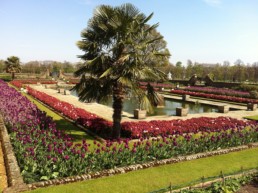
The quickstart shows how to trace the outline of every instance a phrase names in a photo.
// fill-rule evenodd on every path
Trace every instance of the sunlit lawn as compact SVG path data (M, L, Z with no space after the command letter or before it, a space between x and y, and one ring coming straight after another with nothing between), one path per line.
M31 193L60 193L58 192L67 193L137 193L149 192L169 186L170 182L173 185L179 185L187 183L191 181L198 180L203 177L218 176L222 170L224 174L236 172L241 170L241 168L246 169L258 168L258 148L255 148L227 154L178 163L151 168L114 176L97 179L74 183L38 189L30 192Z
M258 115L254 116L248 116L243 118L245 118L251 120L253 120L258 121Z

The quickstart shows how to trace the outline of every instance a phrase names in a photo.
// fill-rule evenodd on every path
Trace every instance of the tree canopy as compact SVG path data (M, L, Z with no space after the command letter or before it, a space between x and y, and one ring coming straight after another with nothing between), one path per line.
M101 5L95 9L93 17L89 20L87 28L83 30L81 34L82 38L77 45L85 53L79 57L86 62L75 73L76 76L81 77L81 81L74 88L77 92L80 100L85 101L95 100L99 101L104 99L109 95L113 95L113 107L114 111L113 118L113 127L112 138L119 138L121 127L121 117L123 101L124 97L128 92L139 97L142 103L151 104L144 89L140 89L139 81L143 79L154 80L166 79L165 74L155 68L159 65L157 61L167 61L169 54L164 44L159 46L155 43L163 41L163 37L155 31L159 24L149 25L146 23L152 18L153 13L147 16L140 12L136 7L131 4L124 4L116 7L105 5Z
M10 58L9 56L5 62L5 66L6 72L7 72L12 74L12 79L16 78L15 77L15 73L20 72L21 72L20 60L19 58L15 56L11 56Z

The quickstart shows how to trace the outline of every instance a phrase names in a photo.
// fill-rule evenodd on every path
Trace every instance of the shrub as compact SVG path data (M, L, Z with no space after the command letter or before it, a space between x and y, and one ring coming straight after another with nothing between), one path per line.
M246 92L254 91L258 91L258 85L251 85L243 84L238 87L236 87L237 90L248 91Z
M258 91L250 91L250 94L251 98L258 99Z

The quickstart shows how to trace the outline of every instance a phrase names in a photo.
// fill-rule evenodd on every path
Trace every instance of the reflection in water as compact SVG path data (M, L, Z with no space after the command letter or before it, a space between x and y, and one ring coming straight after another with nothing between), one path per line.
M165 103L164 107L154 107L154 112L153 114L149 114L150 116L165 115L176 115L176 109L177 107L181 107L188 108L188 113L191 114L209 112L218 112L218 109L215 107L207 105L201 104L197 101L196 103L189 103L181 101L176 101L169 99L165 99ZM138 100L137 100L134 98L128 98L124 100L123 107L123 111L133 114L134 109L137 109L138 107ZM101 104L112 107L112 97L111 97L105 102L101 102ZM77 95L75 92L71 92L72 95L77 96Z
M201 113L208 112L216 112L218 111L216 107L205 105L199 103L193 104L195 103L188 103L180 101L174 101L170 99L165 99L165 106L163 107L155 107L154 109L154 113L150 115L153 115L151 116L162 115L176 115L176 109L177 107L181 107L188 108L189 110L189 114ZM133 110L138 108L138 101L134 98L130 98L132 99L125 99L124 102L123 107L123 111L133 114ZM111 98L106 102L105 102L100 103L111 107L112 107L112 98Z

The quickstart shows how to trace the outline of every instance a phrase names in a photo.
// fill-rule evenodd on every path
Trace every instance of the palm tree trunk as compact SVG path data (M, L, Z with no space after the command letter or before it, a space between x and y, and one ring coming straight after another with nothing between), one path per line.
M122 109L123 107L123 94L122 85L120 83L116 82L113 86L113 107L114 111L113 116L113 124L112 137L113 139L117 139L120 138L121 128Z
M16 79L15 78L15 74L16 73L12 72L11 73L12 80Z

